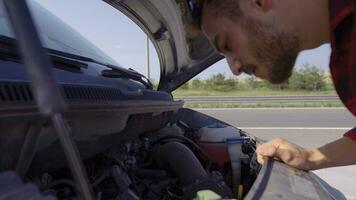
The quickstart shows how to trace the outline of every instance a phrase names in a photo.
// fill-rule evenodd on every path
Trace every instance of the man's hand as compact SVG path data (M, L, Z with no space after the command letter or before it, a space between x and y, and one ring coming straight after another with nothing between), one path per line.
M304 170L309 170L310 168L309 158L311 153L307 150L301 147L294 144L288 142L280 138L276 138L257 147L257 159L260 164L263 164L265 158L268 157L274 157L278 158L288 165L289 165L296 168Z
M288 142L280 138L274 139L261 145L257 147L257 161L262 165L266 157L273 157L277 158L281 160L288 165L303 170L312 170L324 168L356 164L356 146L356 142L349 139L344 137L325 145L317 149L305 149L297 145Z

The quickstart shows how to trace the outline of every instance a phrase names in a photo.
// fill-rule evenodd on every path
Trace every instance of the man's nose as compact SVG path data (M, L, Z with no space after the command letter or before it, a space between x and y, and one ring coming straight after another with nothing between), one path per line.
M227 55L224 57L226 58L229 65L230 69L231 70L233 74L237 76L241 74L241 66L242 68L240 61L237 59L231 56Z

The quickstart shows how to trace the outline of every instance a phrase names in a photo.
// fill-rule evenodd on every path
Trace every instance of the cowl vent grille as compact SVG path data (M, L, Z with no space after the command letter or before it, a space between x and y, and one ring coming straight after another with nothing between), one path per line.
M101 101L112 101L119 100L123 98L122 94L119 89L111 88L88 87L78 86L63 86L64 94L67 99L72 100L80 100Z
M27 83L4 83L0 84L0 101L3 102L24 102L33 101L33 97L31 92L30 85Z
M68 102L79 101L95 102L102 101L116 101L126 99L130 99L129 95L123 95L120 89L114 88L105 87L85 86L65 85L61 85L60 88L64 97ZM34 98L31 91L30 84L27 82L0 82L0 103L34 103Z

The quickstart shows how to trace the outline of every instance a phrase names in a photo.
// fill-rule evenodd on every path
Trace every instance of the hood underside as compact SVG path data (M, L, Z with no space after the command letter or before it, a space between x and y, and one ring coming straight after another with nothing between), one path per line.
M196 17L193 17L191 10L192 2L189 0L103 0L122 12L138 25L149 37L156 49L160 62L161 75L158 90L169 92L174 90L222 58L208 41L199 28Z

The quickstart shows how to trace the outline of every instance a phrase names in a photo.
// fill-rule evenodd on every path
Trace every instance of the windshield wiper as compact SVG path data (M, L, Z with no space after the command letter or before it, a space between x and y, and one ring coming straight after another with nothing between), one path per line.
M62 54L55 50L49 49L47 49L50 58L55 68L57 68L77 73L81 72L81 68L87 68L88 64L81 62L76 59L67 58L65 54L63 52ZM20 61L21 59L16 43L15 39L4 36L0 36L0 58L7 60L16 61Z
M87 62L98 64L110 69L102 71L102 76L106 77L115 78L126 78L134 80L142 83L145 87L149 89L153 89L153 84L143 75L130 68L127 69L98 61L97 60L81 56L75 55L60 51L52 49L46 48L49 55L55 68L61 69L72 72L77 73L81 73L81 68L87 68L88 66ZM20 61L21 59L16 43L16 39L0 35L0 58L8 60L16 61Z
M85 62L80 62L76 60L73 60L59 56L49 54L50 57L56 69L57 68L65 70L77 73L79 73L81 72L81 68L88 68L88 64L84 63Z
M14 43L12 38L9 38L4 36L0 36L0 58L5 59L15 60L19 60L20 58L19 53L18 55L17 49L15 43Z
M109 68L111 69L109 70L103 70L102 72L102 76L106 77L115 78L128 78L139 82L146 86L146 88L151 89L153 89L153 85L150 81L149 79L148 79L143 75L130 68L128 69L122 68L108 64L104 65Z

